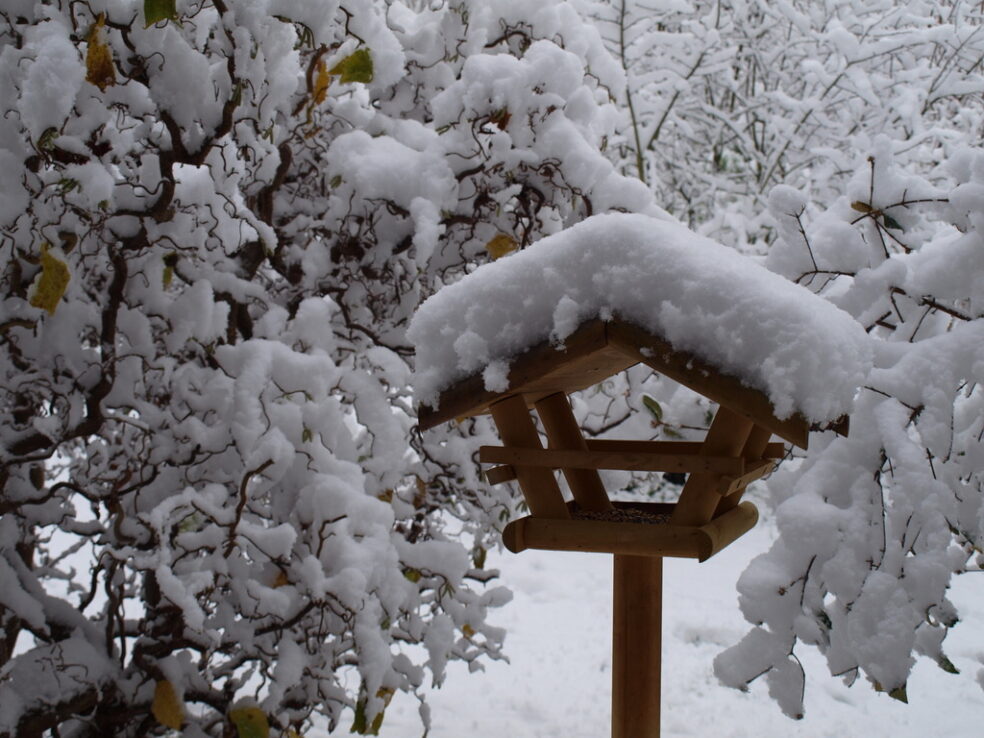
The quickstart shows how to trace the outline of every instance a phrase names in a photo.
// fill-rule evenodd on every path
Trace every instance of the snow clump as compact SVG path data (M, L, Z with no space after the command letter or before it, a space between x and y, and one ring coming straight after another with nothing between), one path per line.
M488 390L505 391L502 364L548 339L558 346L585 321L618 317L669 341L677 350L687 351L767 395L780 419L798 412L815 424L831 421L850 411L855 394L871 365L871 347L864 329L844 311L733 250L701 236L676 223L638 214L603 214L543 239L528 249L482 266L456 283L442 289L419 308L407 333L417 352L415 391L420 402L436 407L440 392L463 378L484 371ZM484 369L493 362L497 368L491 373Z

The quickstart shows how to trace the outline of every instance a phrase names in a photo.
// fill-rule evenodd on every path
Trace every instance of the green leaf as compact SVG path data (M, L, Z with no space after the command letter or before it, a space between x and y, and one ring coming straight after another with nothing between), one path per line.
M342 60L329 70L329 74L340 76L341 83L349 83L353 82L368 83L373 80L373 63L370 51L366 49L360 49Z
M419 570L412 568L406 568L403 573L405 578L411 582L416 583L420 581L422 574Z
M651 413L657 422L661 422L663 413L661 406L655 399L647 394L642 395L642 401L647 410Z
M904 228L893 218L887 214L883 214L883 222L885 227L891 229L897 230L904 231Z
M473 550L472 555L473 564L476 569L484 569L487 555L487 551L484 547L478 546Z
M302 431L302 442L306 443L311 441L313 438L313 434L310 428L304 427Z
M945 655L941 654L937 662L941 669L948 673L954 674L958 674L961 672L955 666Z
M177 20L176 0L144 0L145 27L149 27L161 21Z
M238 738L268 738L269 724L266 714L258 708L254 707L232 709L229 713L229 719L235 725Z

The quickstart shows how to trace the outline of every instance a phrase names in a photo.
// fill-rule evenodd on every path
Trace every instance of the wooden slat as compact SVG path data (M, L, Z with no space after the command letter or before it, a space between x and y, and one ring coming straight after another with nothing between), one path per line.
M645 441L602 439L586 439L587 450L594 451L617 452L631 454L645 453L677 455L698 455L704 442L675 441ZM763 452L758 458L769 459L782 459L786 453L785 444L778 443L767 443ZM771 436L770 432L767 437Z
M756 425L751 431L741 452L742 457L748 460L762 458L762 450L769 446L768 440L771 436L771 432L761 426ZM744 492L744 487L720 499L713 517L717 517L736 507L739 503Z
M656 555L689 558L698 558L708 545L706 539L697 527L676 526L640 523L611 522L596 520L575 519L567 520L548 519L526 516L508 524L503 533L503 542L510 551L517 553L528 548L548 550L612 553L643 556Z
M746 501L739 504L734 508L714 519L700 528L703 539L702 548L698 556L699 561L703 562L729 545L754 527L758 520L758 511L752 503Z
M641 453L636 454L601 451L577 451L553 449L533 449L493 446L481 446L479 452L480 462L506 464L516 467L540 467L556 469L567 468L592 469L612 469L636 471L662 471L692 473L701 472L717 475L739 476L745 473L745 461L737 456L684 454L680 455Z
M719 476L707 473L694 473L689 476L674 510L672 522L677 525L702 525L710 521L720 500L717 492L720 482ZM720 406L712 422L702 448L702 454L717 456L738 456L742 451L754 425L751 420L732 411L727 406ZM743 475L746 471L743 469L730 475L736 477Z
M512 360L508 377L509 394L523 394L529 406L538 398L560 391L573 392L593 385L638 362L615 347L609 347L605 322L593 320L585 323L565 339L562 348L548 341L540 344ZM437 409L423 404L418 409L418 425L422 431L444 422L485 413L491 404L504 395L486 390L482 374L478 373L457 383L440 394Z
M561 392L545 397L535 403L536 410L543 424L551 449L573 451L580 454L586 453L587 447L571 408L570 402L565 393ZM562 469L572 493L579 506L585 510L599 512L610 510L612 507L599 475L595 469L563 465Z
M612 738L660 738L662 596L662 559L658 557L641 557L616 554L614 558L613 591L612 729Z
M608 332L609 340L624 351L626 355L646 364L658 372L686 386L704 396L752 420L793 444L805 449L808 443L809 424L799 414L783 420L775 417L772 406L765 394L742 384L740 380L721 371L691 354L674 349L670 344L631 324L617 321L609 325Z
M717 490L722 497L726 497L744 489L752 482L768 474L774 469L775 463L773 460L764 460L757 463L753 466L743 475L734 479L725 477Z
M526 467L517 469L517 478L532 515L547 518L569 518L569 511L552 471L544 468ZM510 445L531 450L541 449L540 439L524 400L519 396L511 396L493 404L490 409L502 439Z
M515 468L509 465L502 465L486 470L484 474L487 483L491 485L495 485L515 480L517 477Z
M503 542L510 551L518 553L529 548L533 549L609 553L637 556L651 556L693 558L703 561L714 555L753 527L758 518L757 510L750 502L742 502L735 508L703 526L689 526L580 519L548 519L526 516L510 522L503 532ZM616 502L615 507L633 507L655 513L670 513L674 505L658 503L628 505Z

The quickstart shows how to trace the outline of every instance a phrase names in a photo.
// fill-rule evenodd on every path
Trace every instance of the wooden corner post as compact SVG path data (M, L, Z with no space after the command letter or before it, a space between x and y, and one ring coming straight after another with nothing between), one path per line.
M612 738L660 738L662 593L662 557L614 554L613 602L612 719Z

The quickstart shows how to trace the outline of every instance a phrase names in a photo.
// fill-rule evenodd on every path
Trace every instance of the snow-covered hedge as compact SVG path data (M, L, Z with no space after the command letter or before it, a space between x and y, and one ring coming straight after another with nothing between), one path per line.
M434 433L427 443L412 433L414 417L405 324L419 300L472 264L612 207L647 209L652 196L640 182L622 177L601 152L617 118L609 90L621 86L620 72L596 33L566 2L480 2L93 0L86 2L10 0L0 10L0 251L4 267L0 322L0 735L80 726L102 735L143 735L183 726L184 735L220 735L247 719L302 733L319 712L327 725L372 732L394 690L416 692L443 679L448 659L499 658L503 633L486 622L486 610L509 599L483 568L485 549L512 504L507 491L487 491L470 456L486 431L481 423Z

